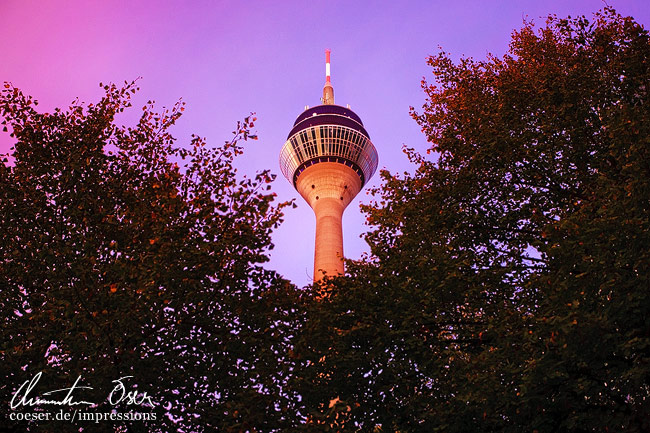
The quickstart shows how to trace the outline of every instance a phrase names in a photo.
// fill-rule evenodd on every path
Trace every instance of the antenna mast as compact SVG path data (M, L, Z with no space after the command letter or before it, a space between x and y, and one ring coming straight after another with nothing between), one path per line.
M323 89L323 94L322 101L324 105L334 105L334 93L333 88L331 83L330 66L330 56L331 50L327 49L325 50L326 58L326 82Z

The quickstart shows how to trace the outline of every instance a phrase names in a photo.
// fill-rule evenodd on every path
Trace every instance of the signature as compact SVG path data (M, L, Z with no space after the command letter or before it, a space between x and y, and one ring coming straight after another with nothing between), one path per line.
M74 383L71 387L54 390L42 393L43 397L48 396L48 399L37 396L32 397L31 394L35 394L34 389L41 378L43 372L38 372L32 379L24 382L15 392L10 402L11 409L15 409L21 406L29 406L52 405L73 407L74 406L84 405L91 406L97 403L79 399L75 399L74 392L78 390L89 389L94 387L78 385L81 380L81 375L77 377ZM116 380L113 380L114 387L108 396L108 403L114 406L121 403L128 405L137 405L141 406L145 405L153 407L153 402L146 392L140 393L136 390L127 390L125 383L126 379L132 378L132 376L124 376ZM57 394L58 398L50 398L53 394Z

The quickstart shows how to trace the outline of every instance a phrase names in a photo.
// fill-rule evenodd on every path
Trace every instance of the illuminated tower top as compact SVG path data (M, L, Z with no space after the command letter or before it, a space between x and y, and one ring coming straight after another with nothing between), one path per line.
M344 274L343 260L342 215L347 206L376 171L378 160L377 152L359 116L348 108L334 105L334 95L330 73L330 51L326 50L326 80L323 90L322 105L307 109L298 116L280 153L280 166L284 175L314 210L316 217L316 237L314 271L314 280L318 281L325 275Z

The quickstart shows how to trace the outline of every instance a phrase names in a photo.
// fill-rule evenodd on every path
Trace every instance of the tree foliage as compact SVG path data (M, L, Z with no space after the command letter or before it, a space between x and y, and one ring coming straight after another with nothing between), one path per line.
M429 58L435 82L422 82L428 100L421 111L412 113L431 143L428 156L406 151L417 168L413 174L396 175L382 171L383 185L374 191L377 201L364 208L374 229L366 236L373 254L358 263L350 263L348 277L330 280L327 295L309 304L308 321L295 349L303 364L293 383L311 409L309 431L464 432L470 431L541 432L649 431L650 425L650 304L648 300L650 251L650 132L649 128L650 38L639 24L606 7L591 20L550 18L540 30L530 22L513 34L509 52L501 58L490 56L483 62L465 58L456 62L445 52Z
M117 405L118 411L156 412L155 422L17 423L16 430L63 431L160 431L269 431L286 423L291 397L286 393L283 376L288 332L297 318L291 301L293 286L273 272L262 268L272 244L269 234L281 222L282 210L288 203L273 204L275 194L268 191L275 176L264 170L252 178L238 178L232 160L244 150L238 142L252 137L253 116L238 123L232 139L212 149L196 136L188 148L176 147L169 130L184 110L182 103L157 114L151 102L144 106L140 120L134 127L117 127L113 118L131 105L130 96L137 90L133 83L121 87L104 85L105 95L97 104L84 105L76 102L68 109L39 114L34 100L6 83L0 97L0 113L15 139L14 164L0 164L0 285L1 289L0 394L10 396L19 385L39 371L44 372L35 394L68 387L81 374L82 385L94 387L76 398L99 403L93 412L112 412L107 396L118 377L133 376L126 383L151 396L154 408ZM8 422L9 405L3 405L3 423Z
M84 390L83 398L100 402L93 412L111 412L106 396L116 378L133 375L133 387L152 396L156 421L84 423L16 423L9 426L17 431L72 431L375 432L641 432L650 430L650 306L647 297L650 257L650 126L648 92L650 84L650 38L642 26L606 7L591 20L550 18L540 30L530 22L513 34L509 52L501 58L454 60L444 51L429 59L435 80L422 83L427 99L422 111L411 113L431 143L427 156L406 149L416 170L400 175L382 171L383 185L374 190L375 201L364 208L373 229L366 235L372 254L348 265L348 276L332 278L302 293L277 274L262 267L272 246L270 237L288 203L273 204L272 175L265 170L252 179L237 177L232 161L243 151L239 141L251 138L252 116L237 124L233 139L213 149L196 136L188 148L177 147L169 130L184 109L181 104L159 114L147 103L137 126L117 128L114 117L128 107L136 85L104 86L106 94L98 103L43 114L36 111L34 101L7 83L0 96L0 114L16 140L13 164L0 164L0 364L0 394L10 396L20 384L42 370L41 391L69 387L78 375L94 390Z

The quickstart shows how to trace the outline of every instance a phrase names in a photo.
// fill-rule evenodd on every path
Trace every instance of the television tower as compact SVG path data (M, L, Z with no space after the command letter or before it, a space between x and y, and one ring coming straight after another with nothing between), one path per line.
M316 229L314 267L314 282L321 280L325 274L331 276L344 273L343 252L342 216L345 209L375 172L378 164L378 154L359 116L350 109L334 104L334 95L330 73L330 50L326 50L326 81L323 89L322 104L311 108L307 108L297 118L280 153L280 166L284 175L313 209L316 217Z

